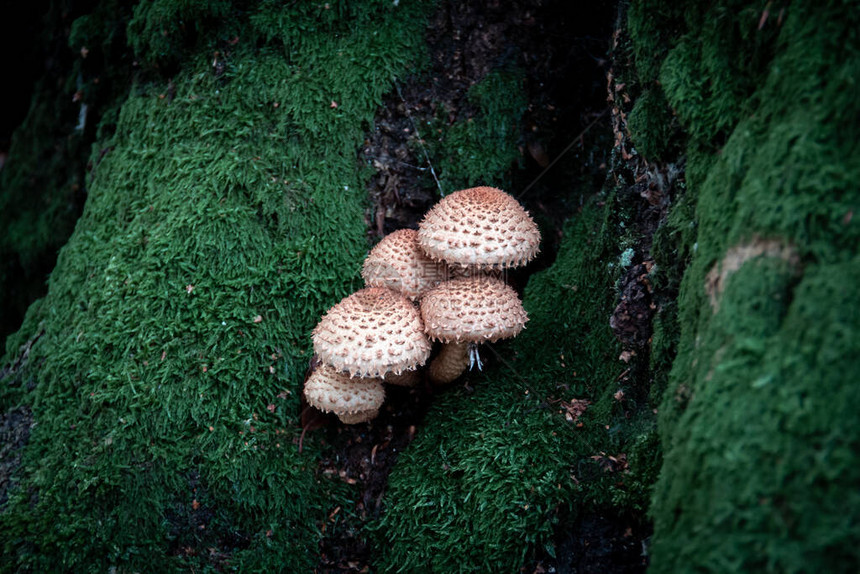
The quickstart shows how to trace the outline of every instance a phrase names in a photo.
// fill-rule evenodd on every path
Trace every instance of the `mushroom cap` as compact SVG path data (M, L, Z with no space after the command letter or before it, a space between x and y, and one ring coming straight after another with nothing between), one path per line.
M484 275L467 278L455 279L442 284L428 292L421 300L421 314L424 321L426 334L431 338L445 342L493 342L497 340L516 336L524 327L528 317L515 290L500 280Z
M452 193L442 199L427 213L419 226L418 239L421 247L430 258L445 260L448 264L477 266L483 268L507 268L523 265L532 259L539 251L540 233L534 221L521 205L512 196L494 187L476 187Z
M344 422L348 424L370 420L375 417L385 398L384 387L381 380L374 378L351 378L328 365L323 364L316 368L305 382L304 393L308 404L324 412L333 412Z
M322 361L340 371L349 372L351 376L379 377L389 372L399 373L422 365L430 355L431 345L424 332L419 312L411 302L403 296L385 287L368 287L350 295L327 311L313 331L313 343L314 351Z
M453 279L480 276L487 276L502 280L504 281L506 273L504 269L483 268L473 265L459 265L449 267L448 279Z
M400 229L385 236L370 252L364 263L362 273L366 286L385 287L395 290L412 300L416 300L425 292L446 279L447 270L444 262L435 261L426 255L417 243L418 231L411 229Z

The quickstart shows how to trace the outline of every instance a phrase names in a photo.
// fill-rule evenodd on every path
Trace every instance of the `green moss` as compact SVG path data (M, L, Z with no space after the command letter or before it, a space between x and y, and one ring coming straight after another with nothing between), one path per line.
M783 6L773 6L764 0L752 3L739 0L721 2L711 5L698 2L666 2L662 0L643 0L630 3L628 25L639 77L646 89L657 80L688 132L718 148L736 122L755 106L756 81L770 64L779 31L776 21ZM664 112L648 114L643 112L640 123L647 120L655 127L661 122ZM660 141L656 137L638 141L638 145L666 145L666 141ZM768 25L758 28L764 10L770 14ZM645 99L637 107L651 104Z
M620 350L607 322L613 306L615 272L609 272L604 262L616 252L611 232L603 224L605 208L591 202L565 229L565 238L555 265L530 279L523 302L531 318L527 329L516 339L485 355L498 364L483 375L469 375L473 394L461 388L440 395L428 413L423 430L400 457L390 479L385 514L377 525L380 572L516 571L538 552L553 552L553 526L561 513L573 517L599 508L629 513L645 507L659 456L652 447L655 438L653 417L647 405L634 399L617 400L613 395L628 384L619 378L625 366L617 360ZM582 427L565 419L563 401L586 399L593 402L581 419ZM620 453L629 454L627 471L607 472L600 462Z
M853 571L859 564L856 493L860 478L850 455L858 446L856 367L849 362L860 344L858 308L851 292L857 280L859 228L853 220L860 198L852 182L860 176L857 139L860 116L854 81L859 75L856 6L843 2L741 6L733 1L704 5L690 2L689 12L703 15L668 52L659 74L668 100L689 135L686 209L694 205L696 213L676 215L656 244L665 260L674 252L691 255L678 298L679 347L659 413L665 460L653 502L655 529L651 568L656 572ZM683 220L690 220L692 232L684 236ZM659 19L638 28L660 27Z
M468 91L468 102L474 109L474 115L448 125L447 113L425 126L419 126L442 189L446 193L476 185L496 185L504 188L510 171L520 157L517 145L521 131L519 123L526 106L525 95L523 89L524 73L522 69L511 64L505 64L495 69Z
M759 29L760 17L767 4L764 0L753 3L737 0L730 2L720 2L707 9L701 19L690 23L688 31L668 53L661 67L659 79L673 108L680 117L689 133L718 146L739 119L750 112L757 103L754 94L758 87L757 81L770 64L779 30L775 23Z
M670 0L640 0L631 3L627 8L627 30L633 43L632 48L637 73L642 82L647 85L658 79L660 69L666 54L686 28L685 21L697 19L699 11L697 6L691 3L685 4Z
M188 53L187 49L192 48L199 35L204 34L208 29L222 25L231 11L231 3L227 0L210 1L206 0L145 0L135 5L133 15L127 26L128 41L136 56L152 65L175 64Z
M676 356L680 335L680 327L678 323L677 308L676 303L668 302L660 306L653 320L653 331L650 350L649 366L653 376L651 391L651 403L659 404L668 383L668 376Z
M651 392L653 405L660 404L664 392L668 384L669 374L677 355L681 328L678 315L678 294L683 276L693 256L697 231L695 212L695 194L688 193L686 184L677 182L678 191L668 216L654 233L651 253L656 264L650 275L657 308L653 320L653 333L650 348L650 368L652 379Z
M678 156L683 142L677 122L671 114L662 91L658 88L653 88L643 92L636 100L633 108L628 116L627 126L632 140L638 152L651 161L670 160Z
M356 285L360 262L366 249L363 220L365 171L355 161L355 152L392 77L406 73L418 54L426 7L363 3L345 36L309 32L288 60L280 40L248 37L230 47L229 64L219 75L206 48L189 51L172 83L138 84L93 149L87 206L51 277L48 296L30 309L22 331L9 339L5 363L17 358L19 344L44 328L23 370L11 373L3 385L2 404L31 403L36 422L18 474L18 482L2 512L4 571L103 571L112 566L130 570L235 569L278 570L286 563L302 572L316 563L318 526L333 490L314 476L319 446L296 453L300 385L309 357L309 332L323 311Z
M684 412L664 430L669 447L664 472L656 493L654 565L659 571L687 571L698 564L721 571L807 571L811 568L839 572L858 562L856 515L859 474L853 461L860 439L856 430L856 408L860 395L848 374L857 371L851 360L859 350L860 310L852 294L860 262L856 257L845 264L820 265L806 271L800 283L792 290L783 260L748 262L731 280L720 309L695 355L700 360L685 373L689 392ZM781 291L793 297L776 297Z

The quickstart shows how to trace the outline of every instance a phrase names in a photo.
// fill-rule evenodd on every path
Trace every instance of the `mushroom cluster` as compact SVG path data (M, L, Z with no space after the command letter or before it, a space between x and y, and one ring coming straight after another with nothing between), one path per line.
M516 336L529 320L516 292L497 275L507 269L528 263L539 251L540 234L532 218L513 197L494 187L478 187L457 191L443 198L425 216L417 230L402 229L385 236L370 252L361 270L366 287L347 297L327 311L312 333L314 352L322 364L305 382L304 396L311 406L337 415L343 423L354 424L375 418L385 398L383 383L409 385L419 381L418 370L431 356L431 340L440 342L442 347L428 368L428 379L435 384L446 384L455 380L470 366L482 367L476 345Z

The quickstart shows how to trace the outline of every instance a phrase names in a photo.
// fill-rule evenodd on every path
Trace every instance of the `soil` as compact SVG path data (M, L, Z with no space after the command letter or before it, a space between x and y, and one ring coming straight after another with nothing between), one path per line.
M555 572L559 574L632 574L644 572L648 563L647 551L648 533L640 530L636 525L637 520L626 520L621 517L594 513L560 529L555 539L557 558L556 564L543 567L539 566L532 570L535 574Z
M236 550L247 548L251 542L251 537L242 532L235 530L234 523L223 508L217 508L203 502L209 498L207 485L203 482L197 471L192 471L185 476L186 487L169 505L164 518L169 526L167 551L169 555L183 558L202 557L206 563L218 572L227 571L230 557Z

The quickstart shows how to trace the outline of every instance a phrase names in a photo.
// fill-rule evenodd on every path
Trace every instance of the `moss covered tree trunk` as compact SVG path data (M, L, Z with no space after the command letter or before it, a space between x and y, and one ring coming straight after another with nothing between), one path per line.
M857 3L690 3L638 2L631 7L630 22L640 74L649 93L667 99L687 138L687 201L692 218L675 218L664 233L664 263L671 265L675 253L691 253L678 298L679 349L661 405L659 423L665 462L651 503L655 526L653 563L655 571L852 571L858 568L858 447L860 443L860 391L856 358L860 349L860 307L857 292L860 269L860 229L856 217L860 203L857 182L860 171L860 105L856 82L860 74L860 44ZM641 129L632 139L651 145L658 132Z

